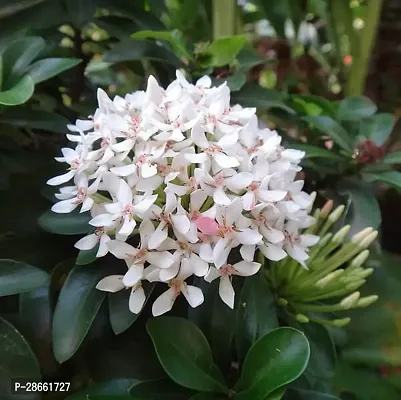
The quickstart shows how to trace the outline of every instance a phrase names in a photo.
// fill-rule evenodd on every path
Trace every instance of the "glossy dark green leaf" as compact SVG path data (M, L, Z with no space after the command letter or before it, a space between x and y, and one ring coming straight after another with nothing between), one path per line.
M88 224L91 218L90 213L82 213L74 212L67 214L61 214L55 213L49 210L42 214L38 221L39 225L48 232L63 235L74 235L88 233L91 228Z
M285 21L287 20L289 12L287 0L279 1L280 2L269 3L264 0L257 0L256 3L264 14L266 19L268 20L273 27L277 35L281 38L286 38L285 29Z
M223 83L226 82L232 92L240 90L246 82L246 75L243 73L237 73L233 75L226 78L214 78L212 81L213 86L218 86Z
M230 64L236 57L245 44L246 40L244 36L231 36L229 37L223 37L215 39L209 46L207 52L211 57L209 63L210 66L217 67L224 66Z
M66 281L60 293L54 314L53 325L53 346L56 359L61 363L71 358L78 349L85 337L107 293L98 290L95 288L97 284L104 275L104 271L99 269L83 267L76 267L70 272Z
M16 83L9 89L4 91L0 91L0 104L8 106L13 106L22 104L29 100L32 96L34 92L34 83L32 79L29 75L25 75Z
M243 358L253 343L266 334L279 326L275 306L275 300L273 295L262 274L261 273L247 278L244 282L240 297L238 308L237 327L236 340L240 356Z
M322 114L333 117L337 116L336 115L336 108L334 103L324 98L319 96L309 95L292 95L290 99L296 100L300 100L306 109L307 112L308 104L314 106L314 109L319 108Z
M377 373L371 369L354 367L342 361L337 367L336 376L334 382L335 386L340 388L343 391L354 393L359 397L356 398L363 400L376 400L380 399L391 400L398 400L400 395L398 391L395 388L383 381Z
M286 392L286 388L279 388L272 393L267 396L264 400L281 400L285 394Z
M393 170L395 171L381 172L374 173L372 172L362 174L364 178L369 182L379 182L387 184L396 188L399 189L401 188L401 172L397 171Z
M66 126L69 122L65 117L51 112L40 110L33 110L29 108L23 108L20 107L16 108L10 108L0 115L0 123L4 123L24 128L41 129L48 131L66 134L68 130Z
M298 143L292 143L289 147L293 149L303 150L305 153L304 159L320 158L324 158L339 161L346 162L347 160L346 158L338 154L333 151L322 148L315 146Z
M12 1L3 1L0 5L0 19L8 17L21 11L25 9L27 9L35 5L44 1L46 0L14 0Z
M322 380L327 379L332 379L335 373L336 359L336 353L333 340L330 335L326 327L322 325L313 323L309 323L302 326L304 332L310 344L310 357L307 369L306 370L307 374Z
M208 393L198 393L192 396L191 396L189 400L223 400L227 399L227 398L220 395Z
M355 121L372 116L377 110L377 106L368 98L363 96L352 96L346 98L340 102L338 110L338 116L340 120L349 121Z
M147 330L152 339L154 345L160 362L168 375L178 384L187 388L202 391L227 393L227 388L221 373L213 362L211 351L206 339L197 326L191 322L182 318L170 317L160 317L149 320L147 324Z
M13 260L1 259L0 262L0 296L6 296L35 290L44 286L49 282L49 275L43 270L27 264Z
M8 45L3 54L4 68L5 83L9 82L9 78L22 74L26 69L35 59L46 46L46 42L40 37L23 37L25 38L20 38L13 41Z
M359 232L363 229L369 227L376 229L381 225L381 213L379 204L376 198L375 193L369 185L365 185L362 183L351 182L345 186L339 188L340 193L348 196L351 202L345 220L345 224L351 224L351 229L349 233L350 236Z
M19 297L19 313L24 331L38 358L42 371L45 376L49 376L53 374L59 369L59 365L54 357L52 346L52 310L51 306L49 286L47 286L34 291L22 293Z
M177 30L171 31L160 31L142 30L134 33L131 37L134 39L153 39L165 41L171 45L174 52L179 58L186 60L191 60L192 56L186 48L184 39L182 33Z
M382 162L386 164L401 164L401 152L394 152L385 156Z
M293 110L286 106L282 103L283 97L280 93L272 89L265 89L256 84L246 83L238 92L232 93L231 100L231 104L239 104L245 107L271 108L276 107L283 109L293 114Z
M237 61L239 65L237 68L237 71L242 72L246 72L252 68L252 67L269 62L266 59L258 55L254 50L247 48L242 48L238 54L237 55Z
M89 250L80 250L77 257L76 261L76 265L87 265L92 263L92 262L96 261L97 257L96 256L98 249L99 246L95 246L93 249Z
M65 400L87 400L88 398L92 398L92 396L107 396L108 400L109 396L121 396L128 395L128 389L135 383L135 379L117 379L113 380L94 384L72 395L68 396ZM106 399L106 397L102 398Z
M100 16L94 21L96 25L105 30L111 36L121 39L125 39L129 36L134 32L138 31L140 29L137 24L130 19L122 16L108 15L110 16Z
M292 400L340 400L340 398L329 394L313 391L309 390L295 389L290 389L288 393L289 393L289 398Z
M0 317L0 391L3 400L11 400L16 397L11 392L11 379L18 377L36 380L41 377L39 364L33 351L28 343L22 335L11 323ZM36 400L40 398L37 394L33 393L23 397L29 400Z
M263 400L271 393L296 379L303 373L307 366L310 355L310 349L308 341L303 333L293 328L285 327L273 330L258 340L250 349L244 361L240 379L237 384L237 393L235 397L236 400Z
M395 121L395 117L389 113L379 113L369 118L365 119L361 121L360 128L360 135L375 142L378 146L382 146L386 142L390 135L393 129Z
M49 79L79 64L82 60L74 58L49 58L37 61L31 65L29 67L25 72L30 75L34 82L36 84Z
M136 320L140 314L136 314L132 313L129 309L129 298L132 290L124 290L116 293L110 293L108 297L109 299L109 309L110 321L113 331L117 335L123 332L129 328ZM148 299L153 291L154 285L147 282L143 282L143 287L145 292L146 298L145 306Z
M318 130L324 134L332 138L336 144L340 146L344 150L348 152L352 152L351 140L346 130L337 122L333 119L327 116L307 116L302 119L314 126Z
M110 50L104 54L103 59L106 62L115 63L119 62L141 60L145 59L168 63L179 67L181 64L180 60L171 52L164 47L160 46L151 40L130 39L121 42L116 45Z
M82 27L91 20L96 10L96 6L97 4L95 0L68 0L66 3L66 8L70 18L74 23L77 27Z
M160 399L171 400L188 400L193 392L175 383L168 378L166 379L162 379L144 382L140 382L135 384L131 387L129 391L130 395L142 400L156 400Z

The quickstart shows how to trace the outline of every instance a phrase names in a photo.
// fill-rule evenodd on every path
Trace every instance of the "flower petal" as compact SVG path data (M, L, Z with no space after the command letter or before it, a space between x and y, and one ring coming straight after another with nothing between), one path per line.
M258 231L251 229L244 229L243 231L234 233L235 238L242 244L249 245L254 245L259 243L263 238L263 237Z
M204 302L204 297L201 289L200 288L183 283L181 290L188 303L192 308L196 308Z
M171 215L171 220L174 228L180 233L184 235L189 231L190 227L190 222L187 216L185 215L181 215L175 214L177 215Z
M222 168L233 168L239 166L239 162L237 158L228 156L224 153L218 152L213 155L213 157L217 164Z
M167 225L163 222L161 222L158 226L155 231L149 239L148 246L149 249L157 249L163 242L167 237L168 236L168 232Z
M75 243L74 247L80 250L90 250L94 248L98 243L99 241L99 237L95 234L91 234L89 235L84 237Z
M141 285L137 288L132 288L132 290L129 299L129 309L132 313L136 314L140 313L146 300L146 297L143 289Z
M195 222L196 225L199 230L203 233L207 235L216 236L219 234L219 226L216 220L212 219L212 218L200 216Z
M89 224L96 227L106 227L110 226L114 223L114 219L113 215L109 214L101 214L99 215L98 215L89 221Z
M52 211L56 213L69 213L76 209L79 204L76 203L76 198L72 199L66 200L63 200L58 202L54 204L51 208Z
M73 178L75 174L75 172L76 171L72 170L66 173L52 178L47 181L47 184L52 186L56 186L67 182Z
M123 282L123 276L121 275L112 275L106 277L99 281L96 287L99 290L114 293L119 291L125 288L126 287Z
M252 183L253 179L253 174L248 172L241 172L231 177L226 179L225 181L226 187L235 192L236 191L243 189L247 187Z
M287 255L285 251L280 247L276 245L270 244L266 245L268 246L264 245L259 246L259 249L266 258L272 261L278 261L284 259Z
M255 253L256 247L255 245L242 245L240 249L240 253L244 260L247 261L253 261Z
M225 264L226 264L228 256L231 250L231 246L230 242L228 238L220 238L213 249L213 261L217 269L218 268L219 268Z
M242 261L239 262L233 265L234 270L236 271L236 275L241 276L251 276L255 274L260 270L261 264L256 262Z
M127 259L135 257L139 250L135 248L127 243L117 240L110 240L107 245L108 249L116 258L121 259Z
M151 264L159 268L170 268L172 265L174 261L173 255L170 253L166 251L161 252L155 251L153 252L148 252L146 256L146 261L147 261Z
M190 257L190 261L195 275L199 277L201 277L205 276L209 269L209 267L208 263L200 258L197 254L193 253L192 253Z
M224 275L220 278L219 287L219 294L222 301L232 309L234 308L235 293L229 276L228 275Z
M175 291L171 288L169 288L169 289L158 297L155 301L152 306L152 314L156 317L161 315L164 314L172 309L174 302L176 298Z
M144 265L142 264L133 264L129 269L125 275L124 274L123 282L126 287L132 287L138 284L143 277L144 269Z

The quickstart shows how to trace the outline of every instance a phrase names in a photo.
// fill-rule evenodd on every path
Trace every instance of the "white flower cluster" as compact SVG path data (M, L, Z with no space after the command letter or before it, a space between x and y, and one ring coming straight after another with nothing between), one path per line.
M153 314L157 316L169 311L178 295L183 294L192 308L200 305L204 299L200 289L185 282L193 274L209 282L220 277L219 294L228 307L234 307L234 292L231 282L231 275L248 276L257 273L262 264L254 261L257 252L270 260L277 261L289 256L303 264L308 258L308 248L318 242L318 236L299 233L314 222L309 213L315 196L302 192L304 181L295 179L304 152L282 148L278 132L259 128L255 108L230 107L230 91L226 83L213 88L211 80L207 75L191 85L178 70L177 79L164 90L151 75L146 90L110 100L104 91L98 90L99 107L89 120L79 120L70 128L69 141L76 143L75 149L63 148L61 157L55 160L69 164L69 172L49 180L48 185L61 185L73 179L74 185L61 188L52 210L57 213L68 213L80 206L80 212L91 212L94 232L78 241L75 246L83 251L98 247L97 258L109 252L126 263L128 269L125 275L113 275L100 280L97 289L112 292L131 288L129 307L133 313L139 313L146 301L142 281L163 282L169 287L153 304ZM141 241L138 247L129 244L138 233ZM232 264L232 257L240 255L242 260Z

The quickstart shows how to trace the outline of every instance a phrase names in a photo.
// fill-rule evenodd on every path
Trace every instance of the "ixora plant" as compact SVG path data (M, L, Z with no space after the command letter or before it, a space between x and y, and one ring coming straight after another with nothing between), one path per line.
M94 251L97 259L111 254L127 264L124 273L112 267L96 283L97 291L114 293L130 290L127 307L132 314L140 314L152 296L152 314L156 317L171 311L177 298L182 295L189 304L190 315L207 304L209 287L218 285L222 322L229 312L237 320L220 347L237 348L221 361L221 348L212 352L194 316L188 319L169 316L149 319L147 327L160 362L170 379L189 392L179 398L203 399L226 398L262 400L283 398L286 387L307 369L310 353L307 330L302 334L302 326L318 326L328 334L323 325L344 326L350 319L333 317L337 312L367 306L376 300L377 296L361 297L357 290L374 270L361 268L369 253L366 249L378 234L369 227L344 243L350 227L346 226L335 233L329 232L344 210L342 206L332 211L332 201L311 213L316 195L303 192L303 180L296 180L303 151L282 148L278 132L259 127L256 109L230 105L230 91L226 83L215 88L207 75L192 84L177 70L177 79L164 90L151 75L146 90L110 100L103 90L98 91L99 108L89 120L79 120L69 127L68 139L76 144L75 149L65 147L57 161L68 163L68 172L49 180L48 185L63 185L52 208L54 213L89 212L92 231L74 245L82 251ZM147 399L157 386L154 382L134 383L129 393L138 399ZM307 399L315 388L311 385L289 389L286 395ZM151 289L157 284L163 288L154 297ZM332 298L340 301L332 305L326 301ZM241 293L236 297L234 289L238 287Z

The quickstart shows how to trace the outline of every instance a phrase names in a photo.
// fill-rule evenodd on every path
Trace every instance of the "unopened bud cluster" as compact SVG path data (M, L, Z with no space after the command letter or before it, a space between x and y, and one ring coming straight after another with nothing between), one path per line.
M340 327L346 325L350 322L350 318L328 319L325 314L366 307L373 303L379 298L375 295L362 297L358 289L364 284L367 277L373 273L373 268L364 268L363 266L369 255L368 247L376 239L378 232L369 227L354 235L350 240L345 241L351 227L347 224L334 234L330 231L333 225L340 217L344 210L344 206L340 206L332 212L333 203L329 200L321 209L317 209L314 216L316 221L312 226L308 228L307 233L319 235L321 239L317 245L311 247L306 269L291 260L283 260L273 264L267 273L269 281L278 297L278 304L284 307L288 313L300 323L307 323L311 321L323 324Z

